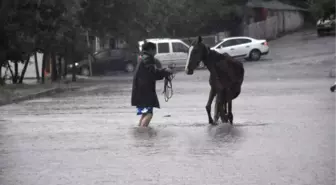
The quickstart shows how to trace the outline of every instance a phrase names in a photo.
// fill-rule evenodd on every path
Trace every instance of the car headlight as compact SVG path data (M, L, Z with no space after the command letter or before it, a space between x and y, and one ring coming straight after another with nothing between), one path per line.
M70 69L71 68L73 67L73 64L70 64L68 65ZM76 67L80 64L76 62L75 65Z

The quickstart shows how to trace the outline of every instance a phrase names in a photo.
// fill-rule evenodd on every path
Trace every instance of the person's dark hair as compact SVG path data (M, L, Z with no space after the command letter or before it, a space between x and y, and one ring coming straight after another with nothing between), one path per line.
M142 49L143 51L156 50L156 45L154 43L150 42L145 42L142 47Z

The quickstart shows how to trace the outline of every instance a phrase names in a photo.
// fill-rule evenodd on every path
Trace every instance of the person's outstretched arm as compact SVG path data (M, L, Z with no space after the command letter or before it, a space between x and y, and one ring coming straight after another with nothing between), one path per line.
M158 80L162 80L165 77L169 76L171 74L168 70L164 69L160 69L156 68L155 63L152 63L151 59L148 57L144 57L143 59L144 67L153 75L154 79Z

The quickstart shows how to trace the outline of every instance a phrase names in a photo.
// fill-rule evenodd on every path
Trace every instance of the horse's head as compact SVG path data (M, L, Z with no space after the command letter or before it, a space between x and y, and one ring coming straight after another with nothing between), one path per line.
M204 61L208 52L208 50L206 46L202 43L202 38L200 35L192 44L190 48L189 49L187 61L185 67L185 71L187 75L192 75L194 71L202 60Z

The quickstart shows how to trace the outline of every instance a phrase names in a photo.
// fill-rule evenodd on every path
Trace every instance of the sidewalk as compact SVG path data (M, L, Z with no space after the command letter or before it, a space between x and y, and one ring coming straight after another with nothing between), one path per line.
M9 84L2 87L0 87L0 106L1 106L13 103L17 103L21 101L38 98L51 95L51 94L77 90L82 87L87 85L75 83L71 83L67 84L60 82L62 83L56 83L50 84L52 83L40 84Z

